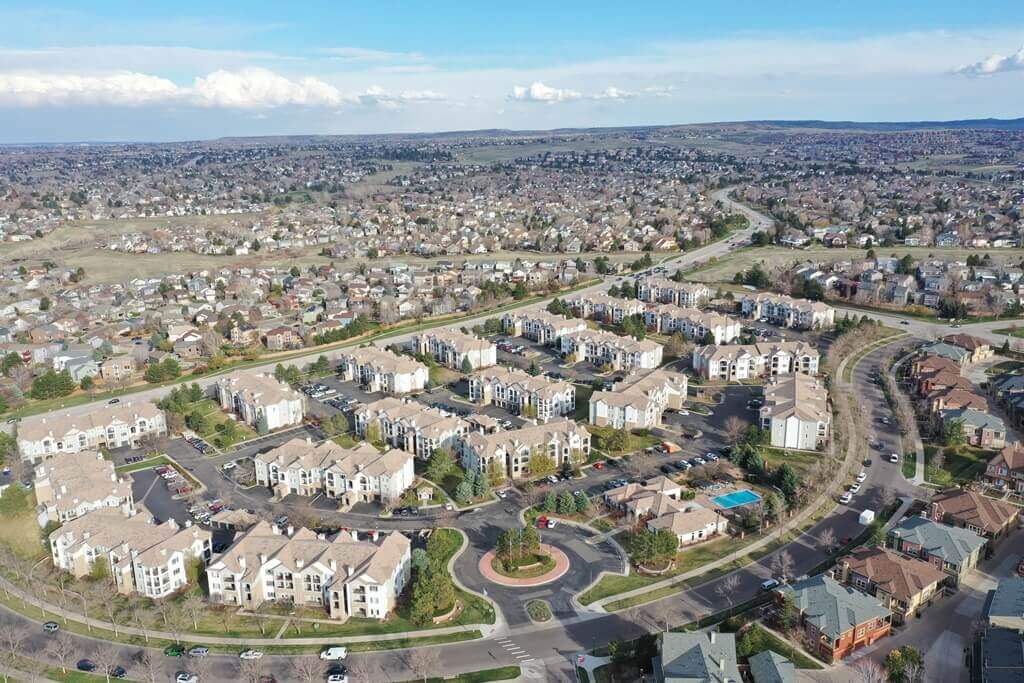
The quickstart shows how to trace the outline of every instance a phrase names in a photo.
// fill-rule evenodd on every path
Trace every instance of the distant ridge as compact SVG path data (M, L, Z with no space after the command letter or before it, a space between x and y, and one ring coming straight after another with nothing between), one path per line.
M1024 130L1024 117L1011 119L998 119L994 118L939 121L874 122L807 120L758 120L742 122L747 124L791 128L810 128L834 130L856 130L901 131L929 129L978 129L1001 130Z

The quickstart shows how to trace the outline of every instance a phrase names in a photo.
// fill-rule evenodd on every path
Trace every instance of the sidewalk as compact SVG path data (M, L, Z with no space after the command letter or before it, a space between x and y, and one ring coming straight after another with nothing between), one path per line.
M750 554L777 540L784 535L798 528L821 507L846 480L848 471L853 461L853 451L849 450L846 455L842 465L836 469L834 477L819 497L812 501L798 514L779 526L771 533L753 543L712 562L676 576L635 589L607 597L590 604L589 609L603 611L606 604L639 596L678 584L706 573L711 570L724 566ZM836 377L840 379L840 386L848 389L851 385L841 379L848 361L853 358L862 359L855 355L844 359L836 371ZM851 420L848 426L850 433L854 433Z

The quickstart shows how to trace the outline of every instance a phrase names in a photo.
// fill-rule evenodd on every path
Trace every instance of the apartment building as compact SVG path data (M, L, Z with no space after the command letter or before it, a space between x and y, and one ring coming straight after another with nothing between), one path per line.
M680 410L686 398L688 381L686 375L663 370L657 370L646 375L629 378L615 385L613 391L594 391L589 400L589 423L601 426L607 425L620 429L650 428L660 426L664 411L668 409Z
M608 366L615 370L651 370L661 366L663 355L663 346L650 340L638 341L630 337L625 337L601 330L586 330L564 336L560 339L560 349L563 355L577 361L588 361L597 366Z
M482 405L496 405L513 413L545 422L553 418L572 414L575 409L575 386L570 382L551 379L542 375L534 376L519 369L498 366L494 368L480 371L469 377L469 400Z
M113 462L103 458L101 454L91 451L81 451L45 461L36 468L34 486L37 503L46 513L48 521L60 524L101 508L119 509L125 516L132 514L134 503L130 481L117 476Z
M764 403L759 412L760 427L769 433L770 444L775 447L802 450L820 450L828 442L831 418L828 402L828 392L818 379L810 375L798 373L789 375L773 377L764 388Z
M819 370L820 355L816 349L802 341L763 343L748 345L700 346L693 352L692 367L705 380L736 381L798 373L816 375Z
M742 326L739 320L721 314L684 308L671 304L655 304L647 307L643 313L646 326L653 331L668 334L679 332L688 338L702 344L710 337L715 345L728 344L740 336L742 332Z
M545 345L554 345L562 336L587 329L587 325L583 320L549 313L540 309L539 311L510 312L505 314L502 319L502 328L505 334L523 337Z
M411 348L417 353L430 355L440 364L453 369L461 371L465 363L472 370L496 365L496 346L491 342L452 328L447 329L433 329L418 333L411 339Z
M413 485L415 479L412 454L401 450L390 449L382 453L373 445L363 442L352 448L344 448L329 440L315 446L310 439L295 438L269 451L259 454L254 459L256 483L268 487L279 497L295 494L306 496L324 495L341 500L343 505L350 506L359 502L376 502L392 504L400 500L405 491Z
M953 585L958 585L961 579L977 565L987 540L969 529L950 526L933 521L924 517L910 517L903 520L889 531L886 540L886 546L911 557L915 557L930 563L942 570L949 576Z
M253 610L266 602L324 609L330 618L343 621L353 617L383 620L392 611L410 576L411 543L402 533L395 532L382 536L374 531L368 539L360 540L356 532L341 531L332 538L304 529L282 529L262 521L238 537L228 550L214 559L206 569L211 601Z
M857 549L839 560L832 572L833 578L874 597L893 614L893 624L900 625L942 596L946 574L933 565L915 558L909 558L884 548L871 547Z
M119 592L123 594L137 593L156 600L171 595L187 585L189 564L194 561L207 562L211 556L212 532L186 522L183 528L173 518L161 524L153 524L148 515L138 514L126 517L118 509L102 508L68 521L49 535L49 542L54 566L79 578L92 574L96 561L103 561Z
M708 301L710 297L710 290L704 283L676 282L668 278L658 277L641 278L637 283L637 298L645 302L670 304L688 308L698 308Z
M425 365L411 358L399 355L385 349L370 346L343 351L340 355L337 369L341 378L347 381L354 381L368 391L399 395L423 390L429 379L429 370Z
M1024 493L1024 443L1014 442L1005 447L989 461L982 477L983 483L1000 491L1009 491L1017 493Z
M787 296L768 293L759 293L754 295L745 295L740 301L740 310L743 316L749 319L763 320L787 328L814 330L831 328L835 322L835 310L826 304Z
M576 464L586 462L590 454L590 433L582 426L568 419L557 419L544 424L525 426L517 430L501 431L488 434L472 432L464 436L459 446L462 464L468 470L473 470L484 475L498 468L510 479L516 480L530 476L529 464L532 456L539 453L547 453L557 469L565 463Z
M302 394L268 374L240 372L219 379L215 385L218 402L225 411L231 412L262 434L279 429L300 424L303 420L305 407Z
M975 490L954 488L932 495L929 517L934 521L967 529L988 539L991 544L1007 536L1016 527L1019 517L1019 509L1011 503L986 496Z
M641 315L645 309L645 303L634 299L622 299L599 293L574 296L563 300L569 305L574 315L583 318L591 318L608 323L618 324L631 315Z
M414 401L387 397L361 407L355 413L355 428L358 435L365 439L370 425L376 425L381 439L387 444L395 448L412 453L420 459L429 459L435 450L445 448L455 452L459 439L471 429L464 419L432 407L428 407Z
M17 443L22 459L33 462L61 453L72 453L127 446L137 447L145 440L167 434L167 428L164 413L152 403L137 403L126 401L121 403L91 406L81 413L50 413L25 418L17 426Z

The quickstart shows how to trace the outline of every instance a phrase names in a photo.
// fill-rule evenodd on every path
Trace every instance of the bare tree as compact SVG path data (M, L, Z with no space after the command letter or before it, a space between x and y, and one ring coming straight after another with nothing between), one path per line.
M669 620L672 614L671 601L667 600L658 600L650 604L650 609L655 620L655 625L659 627L663 627L664 632L668 632L669 628Z
M859 678L860 683L887 683L887 677L883 668L876 662L863 657L852 667Z
M357 681L367 681L372 680L371 669L366 660L360 658L356 658L349 662L347 667L350 680Z
M794 563L791 554L786 550L782 550L772 559L772 571L778 576L788 580L792 578L792 574Z
M734 600L740 581L739 577L735 574L731 574L722 581L716 589L716 594L727 603L730 609L734 605Z
M295 657L291 669L295 678L306 683L311 683L324 679L324 667L321 660L316 657Z
M198 619L205 611L207 607L206 602L198 592L193 591L187 595L181 605L182 610L191 619L193 626L193 630L198 631Z
M121 605L113 598L103 602L103 606L104 612L113 627L115 638L118 634L118 628L121 611Z
M0 644L3 648L4 658L12 669L18 669L18 662L22 654L27 634L22 626L15 624L5 624L0 629ZM4 680L8 681L8 676L6 669L4 672Z
M726 441L731 444L735 444L744 434L748 427L748 423L741 418L735 415L729 417L725 422L723 430Z
M420 647L412 650L408 655L407 662L415 677L421 679L425 682L437 667L439 663L439 654L435 648L429 647Z
M924 680L924 664L911 661L907 661L904 666L904 680L908 683L922 683Z
M62 631L49 641L47 645L46 650L49 655L60 667L63 673L67 673L67 665L74 655L76 650L75 644L70 635L66 632Z
M189 616L185 613L181 607L175 603L170 603L167 617L167 625L174 637L176 642L180 643L182 633L187 630L190 620Z
M108 683L111 678L111 671L117 664L118 650L112 643L101 641L96 644L93 654L93 658L98 667L103 673Z
M142 631L146 643L149 643L149 629L154 624L154 614L150 611L139 601L133 601L129 605L129 610L133 624Z
M146 683L156 683L161 678L162 660L156 655L148 650L141 650L137 658L137 660L145 676Z
M827 553L831 553L835 548L837 541L836 534L832 528L826 528L819 534L819 540L826 550Z
M239 673L242 680L252 683L258 683L261 676L263 667L262 663L262 659L249 659L241 661Z

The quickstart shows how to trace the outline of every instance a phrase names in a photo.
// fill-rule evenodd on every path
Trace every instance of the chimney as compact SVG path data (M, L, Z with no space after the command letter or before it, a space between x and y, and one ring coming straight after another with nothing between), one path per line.
M289 525L287 528L287 533L288 537L290 537L294 535L295 530L293 525Z
M329 562L329 566L332 572L337 572L337 561L334 559L330 559Z
M261 553L258 556L260 565L262 566L262 565L266 564L267 560L267 556L265 554Z
M192 521L191 519L187 519L184 524L185 528L189 528L192 527Z
M310 436L307 436L305 440L307 444L307 445L311 445L312 441Z
M375 529L371 533L371 538L374 543L378 542L379 535L379 531Z
M61 494L65 494L67 493L67 489L66 485L62 484L60 488L61 490Z
M349 577L353 576L354 571L352 565L345 564L345 568L346 576Z
M277 525L276 524L271 526L272 534L275 535L279 535L280 531Z
M350 532L353 541L357 541L359 540L358 533L354 528Z
M726 667L726 659L724 655L720 657L718 661L719 669L724 672Z
M238 559L238 563L240 568L243 570L246 568L246 559L244 555L240 555Z
M296 558L296 567L301 570L304 566L304 560L300 558Z

